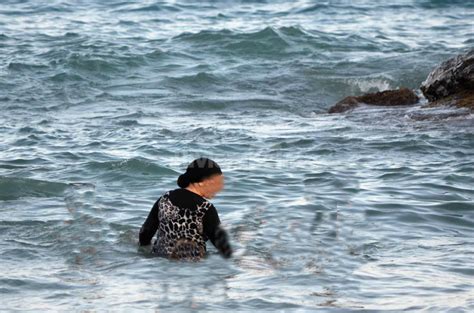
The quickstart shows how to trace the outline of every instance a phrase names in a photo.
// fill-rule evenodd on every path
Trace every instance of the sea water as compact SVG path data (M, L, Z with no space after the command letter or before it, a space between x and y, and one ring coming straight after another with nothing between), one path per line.
M190 1L8 0L0 3L0 310L67 311L111 310L232 311L368 311L391 310L470 312L474 311L474 118L467 110L447 108L422 108L425 100L413 106L392 108L363 106L346 114L326 114L329 107L346 96L402 87L417 89L430 71L443 60L468 50L474 43L474 5L472 1L415 0L399 1ZM138 231L158 196L176 186L176 179L193 159L203 156L216 160L225 174L225 189L212 200L234 248L233 258L225 261L208 241L209 258L197 263L176 262L150 256L147 249L137 247Z

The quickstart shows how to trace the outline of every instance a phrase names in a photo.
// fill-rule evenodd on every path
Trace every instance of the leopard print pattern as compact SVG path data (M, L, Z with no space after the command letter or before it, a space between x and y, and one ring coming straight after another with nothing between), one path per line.
M155 255L167 257L173 259L177 259L198 260L207 254L206 245L207 237L203 232L203 217L211 205L210 201L204 201L202 204L198 205L196 210L176 206L170 200L168 191L162 197L159 202L159 208L158 212L159 222L158 235L153 247L152 251Z

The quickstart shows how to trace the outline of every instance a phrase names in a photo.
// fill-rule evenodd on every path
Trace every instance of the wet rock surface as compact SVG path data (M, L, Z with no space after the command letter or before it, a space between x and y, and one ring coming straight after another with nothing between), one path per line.
M407 88L402 88L397 90L390 90L379 92L374 93L370 93L359 96L349 96L343 99L337 103L329 109L329 113L339 113L347 111L353 109L361 104L389 106L410 105L417 103L419 101L419 97L415 93L415 92Z
M471 90L471 94L474 89L474 48L468 52L449 59L443 62L432 71L421 85L420 89L425 97L431 102L459 93Z

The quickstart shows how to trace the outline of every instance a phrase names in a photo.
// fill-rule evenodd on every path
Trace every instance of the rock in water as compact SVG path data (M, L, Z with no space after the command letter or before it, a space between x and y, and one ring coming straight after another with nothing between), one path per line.
M430 101L434 101L460 93L465 93L470 91L471 95L474 94L474 48L468 52L457 56L447 60L442 63L432 71L421 85L420 88L424 96Z
M442 63L432 71L421 85L420 89L423 94L429 101L424 107L438 106L441 105L464 107L474 110L474 48L468 52L449 59ZM380 92L367 94L360 96L350 96L343 99L329 109L328 113L338 113L347 111L356 107L362 103L372 105L392 106L401 105L409 105L417 103L419 99L415 92L407 88L402 88L397 90L391 90Z
M356 107L361 103L370 105L393 106L405 105L409 105L417 103L419 99L415 92L407 88L402 88L397 90L390 90L379 92L374 93L370 93L359 96L349 96L343 99L330 108L328 112L331 113L339 113L347 111Z

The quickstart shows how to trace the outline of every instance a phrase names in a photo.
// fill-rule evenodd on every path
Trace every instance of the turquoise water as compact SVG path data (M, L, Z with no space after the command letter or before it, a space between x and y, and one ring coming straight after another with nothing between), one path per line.
M24 1L3 1L0 8L0 288L1 310L134 310L213 311L232 310L327 311L331 312L392 310L469 312L474 310L474 127L473 115L463 110L443 108L421 109L422 101L413 107L386 108L364 107L347 114L325 114L330 106L347 95L401 87L417 88L436 64L473 46L474 3L467 1L416 0L387 3L380 1L141 1ZM231 260L223 260L208 243L212 256L198 264L180 263L152 257L137 246L137 232L154 202L163 192L176 187L176 178L191 160L204 154L220 164L226 176L225 190L212 199L231 238L235 253Z

